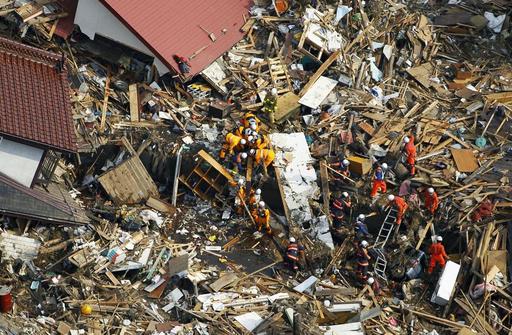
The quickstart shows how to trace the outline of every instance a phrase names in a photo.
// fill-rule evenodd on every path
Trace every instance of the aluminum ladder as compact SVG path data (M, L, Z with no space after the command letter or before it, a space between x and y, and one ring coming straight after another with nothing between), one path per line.
M375 263L374 266L374 273L380 278L387 282L386 270L387 266L387 262L383 252L382 249L374 249L375 253L377 254L377 258Z
M375 249L384 248L394 228L396 220L397 211L395 208L391 207L386 216L380 229L377 237L373 246Z

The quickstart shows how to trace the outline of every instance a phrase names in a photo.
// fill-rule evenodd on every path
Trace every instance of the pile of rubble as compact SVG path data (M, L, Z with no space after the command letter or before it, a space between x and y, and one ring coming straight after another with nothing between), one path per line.
M54 191L67 200L55 208L70 212L73 219L45 218L34 204L33 215L2 209L0 306L0 334L382 334L508 334L512 332L511 265L510 260L512 208L512 94L510 2L504 1L304 1L258 1L252 5L243 25L244 38L199 74L183 82L184 72L160 78L155 68L134 69L97 58L83 41L53 36L60 19L66 17L64 6L42 1L16 1L2 4L2 25L9 26L10 38L61 55L71 89L70 104L78 152L59 155L53 161L49 180L41 187L23 191L16 182L0 181L47 204L55 204ZM2 202L12 196L1 183Z

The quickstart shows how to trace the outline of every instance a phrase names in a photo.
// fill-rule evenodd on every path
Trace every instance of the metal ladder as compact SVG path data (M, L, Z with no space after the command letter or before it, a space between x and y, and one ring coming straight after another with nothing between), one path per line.
M380 248L384 248L392 232L395 225L396 219L397 210L395 208L391 207L386 216L380 229L377 237L373 246L376 249Z
M387 262L383 253L382 249L374 249L377 255L377 258L374 267L374 271L377 276L387 282L387 277L385 271L386 273Z

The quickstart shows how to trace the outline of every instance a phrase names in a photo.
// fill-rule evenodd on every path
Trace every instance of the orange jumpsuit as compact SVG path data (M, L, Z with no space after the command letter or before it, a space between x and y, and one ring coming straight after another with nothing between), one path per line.
M254 119L256 126L256 131L258 132L260 128L261 122L259 118L255 115L252 113L247 113L242 121L242 125L246 128L250 128L250 119Z
M226 156L226 154L233 154L234 152L235 147L239 145L242 138L231 133L228 133L226 136L225 141L219 154L219 158L224 159Z
M415 175L415 163L417 154L416 149L414 143L414 137L410 135L410 142L405 145L404 149L406 156L406 162L409 169L411 175Z
M446 261L444 260L448 258L448 257L445 251L444 246L440 243L439 242L432 244L429 248L429 252L431 256L429 265L428 270L428 274L432 273L432 272L438 262L440 266L439 267L444 268Z
M429 191L425 192L425 207L433 216L439 205L439 199L437 193L435 192L432 194L431 194L427 192Z
M261 196L256 194L255 190L253 189L251 189L249 196L249 208L252 210L256 208L260 200Z
M244 212L244 205L246 194L245 187L239 187L237 191L236 198L235 197L236 212L237 214L242 215Z
M379 165L374 172L372 190L370 194L371 198L376 196L379 189L382 193L386 193L387 189L385 179L385 173L382 168Z
M404 216L406 211L408 208L408 206L404 199L396 195L394 200L387 205L396 207L397 213L396 221L395 223L399 226Z
M267 168L273 161L275 157L275 154L273 150L269 149L257 149L255 153L255 161L256 165L262 164Z
M253 210L252 215L257 225L258 232L259 230L260 232L264 224L267 234L271 234L271 228L269 224L270 216L270 212L268 209L264 208L257 208Z

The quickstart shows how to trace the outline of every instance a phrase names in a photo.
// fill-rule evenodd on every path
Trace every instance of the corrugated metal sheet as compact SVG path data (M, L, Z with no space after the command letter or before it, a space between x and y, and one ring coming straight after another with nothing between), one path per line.
M192 66L190 75L197 74L241 39L244 34L239 30L244 23L244 15L248 18L248 9L253 1L249 0L149 0L143 1L135 0L100 0L108 8L157 55L164 64L178 71L178 67L173 58L174 53L188 58L201 48L208 47L190 61ZM202 30L200 26L216 35L216 42L211 41L206 32ZM222 33L222 29L226 29L226 34Z

